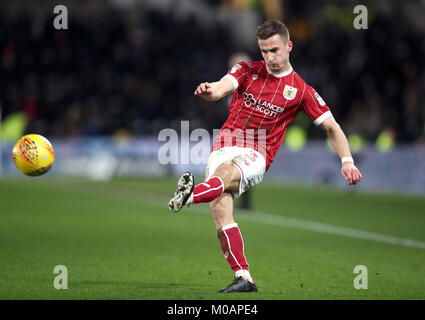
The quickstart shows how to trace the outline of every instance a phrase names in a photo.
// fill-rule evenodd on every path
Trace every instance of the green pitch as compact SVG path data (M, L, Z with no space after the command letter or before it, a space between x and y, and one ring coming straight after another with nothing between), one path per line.
M0 179L0 299L425 299L425 198L420 198L335 191L331 189L274 186L264 183L252 192L254 209L249 212L236 212L235 216L244 237L245 250L252 274L259 287L259 293L222 295L215 292L233 281L233 275L221 252L212 219L206 205L184 209L181 213L172 215L166 205L178 179L164 180L115 180L111 182L94 182L83 180L42 178ZM68 270L68 290L56 290L52 284L57 275L52 272L56 265L65 265ZM368 289L354 289L353 282L356 275L353 271L356 265L366 265L368 273Z

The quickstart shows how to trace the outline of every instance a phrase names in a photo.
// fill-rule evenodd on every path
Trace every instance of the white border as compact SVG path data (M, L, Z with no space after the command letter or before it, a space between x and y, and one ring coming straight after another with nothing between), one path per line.
M331 117L332 115L332 114L330 110L326 112L321 115L316 119L312 122L317 126L318 126L325 120Z
M239 84L237 80L233 75L228 74L226 75L221 79L228 79L232 81L233 85L234 88L232 92L233 92L238 88Z
M222 227L221 229L222 231L225 230L235 227L238 227L238 224L236 223L232 223L234 224L229 224Z
M289 65L290 67L288 71L278 74L276 74L269 70L267 66L266 67L266 71L267 69L268 73L276 77L283 77L289 75L293 70L292 66L290 65Z

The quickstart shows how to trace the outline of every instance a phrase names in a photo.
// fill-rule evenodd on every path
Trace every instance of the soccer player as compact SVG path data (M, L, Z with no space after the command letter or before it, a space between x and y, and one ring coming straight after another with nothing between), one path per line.
M205 181L195 186L193 175L188 171L179 179L176 191L168 206L172 212L178 212L186 205L209 202L223 254L235 274L235 280L220 292L244 292L257 291L257 286L250 274L244 251L244 243L238 226L233 217L233 205L234 197L238 197L246 190L255 186L261 182L284 138L288 126L300 112L305 112L315 125L320 126L325 132L341 160L342 165L341 172L349 185L355 185L362 180L362 175L354 164L346 137L325 102L315 90L305 82L293 69L288 58L293 46L287 27L280 21L270 20L257 27L257 40L264 60L249 62L244 61L237 64L219 81L201 83L196 89L194 94L208 101L216 101L234 93L229 109L228 117L216 138L209 156Z

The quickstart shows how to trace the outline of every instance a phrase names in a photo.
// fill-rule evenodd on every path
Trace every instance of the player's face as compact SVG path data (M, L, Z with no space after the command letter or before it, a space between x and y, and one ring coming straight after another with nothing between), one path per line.
M292 49L292 41L284 41L280 35L276 34L264 40L258 38L258 43L263 57L269 70L275 73L282 73L289 60L289 53Z

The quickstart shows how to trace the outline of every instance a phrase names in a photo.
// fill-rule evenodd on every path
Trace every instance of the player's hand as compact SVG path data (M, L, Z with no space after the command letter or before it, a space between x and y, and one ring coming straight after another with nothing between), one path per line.
M200 96L208 100L210 100L211 96L213 92L213 89L211 83L207 82L203 82L205 83L201 83L196 89L194 93L194 95Z
M355 165L351 162L343 162L341 172L343 176L349 184L350 185L355 185L361 181L362 179L362 175Z

